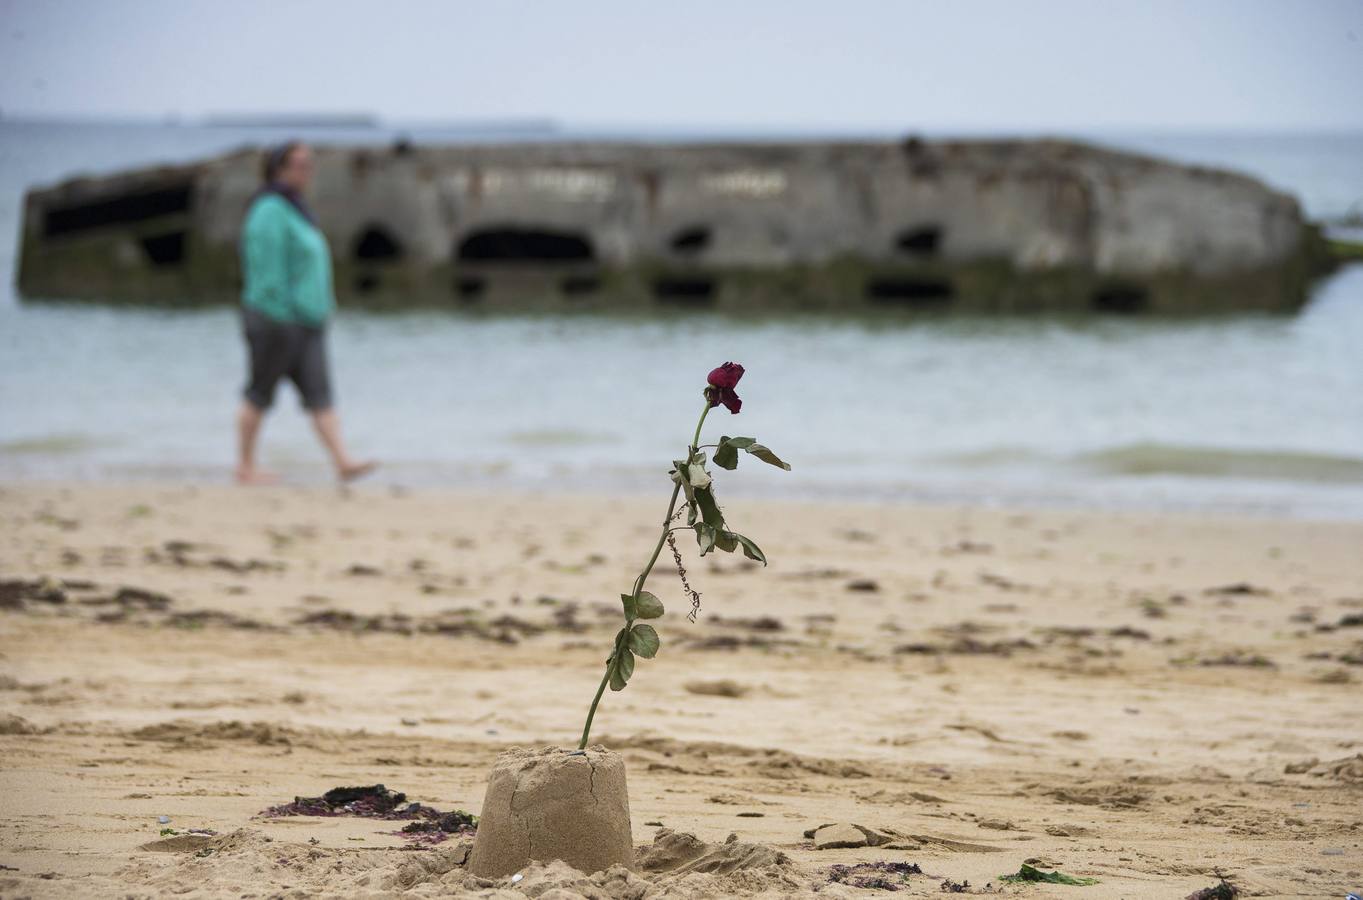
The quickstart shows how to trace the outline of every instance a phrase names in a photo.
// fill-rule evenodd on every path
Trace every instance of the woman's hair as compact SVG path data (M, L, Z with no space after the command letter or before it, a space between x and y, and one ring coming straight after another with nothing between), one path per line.
M278 173L285 165L293 152L303 146L303 142L298 140L291 140L281 144L267 149L264 156L262 173L264 182L268 184L276 180Z

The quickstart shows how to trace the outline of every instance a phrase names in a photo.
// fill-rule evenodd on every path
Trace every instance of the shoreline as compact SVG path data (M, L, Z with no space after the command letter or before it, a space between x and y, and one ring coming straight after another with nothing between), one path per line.
M872 495L869 488L859 492L832 485L779 483L766 488L737 480L724 487L725 497L746 505L800 508L921 510L933 515L973 511L1007 514L1063 514L1147 518L1272 521L1349 525L1363 525L1363 512L1323 511L1314 503L1297 500L1220 501L1192 500L1178 505L1094 500L1095 491L1076 488L1068 501L1056 495L963 496L928 484L902 489L891 495ZM334 493L354 499L419 495L457 501L462 498L554 499L606 498L647 503L649 497L658 497L660 506L666 498L666 478L657 478L649 485L635 477L573 489L563 478L509 479L494 484L488 477L471 478L466 484L384 481L391 472L381 466L378 476L349 485L336 484L323 462L285 467L280 484L244 487L234 484L230 466L201 466L193 470L199 477L175 477L176 469L161 466L144 477L0 474L0 493L32 491L155 491L178 490L286 492L324 496ZM316 474L291 482L292 467Z

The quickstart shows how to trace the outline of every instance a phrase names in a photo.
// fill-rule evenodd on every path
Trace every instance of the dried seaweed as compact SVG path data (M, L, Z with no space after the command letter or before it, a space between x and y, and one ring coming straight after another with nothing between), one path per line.
M835 865L829 868L828 879L830 883L844 884L855 888L897 891L907 884L910 875L923 875L922 871L918 864L903 862L870 862L851 865Z
M259 814L264 817L310 816L327 817L350 816L394 821L414 820L395 834L423 845L437 844L452 836L472 834L476 831L478 817L461 810L446 812L415 802L408 802L405 793L392 791L381 784L367 786L335 788L318 797L297 797L291 802L270 807Z
M1198 890L1187 896L1186 900L1233 900L1241 894L1240 890L1219 874L1220 882L1216 885Z
M1001 881L1010 883L1039 882L1080 886L1086 886L1099 883L1098 879L1093 878L1072 876L1056 871L1044 872L1030 865L1023 863L1017 873L999 876Z

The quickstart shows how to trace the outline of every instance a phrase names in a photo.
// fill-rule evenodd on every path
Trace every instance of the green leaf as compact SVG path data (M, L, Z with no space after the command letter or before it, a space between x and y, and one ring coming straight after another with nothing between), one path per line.
M716 530L721 530L724 525L723 515L716 502L711 488L702 488L698 487L693 490L703 521Z
M726 437L720 439L713 458L716 465L731 470L737 466L737 450L743 450L769 464L789 471L792 467L782 460L771 450L750 437Z
M619 649L611 669L610 688L614 691L619 691L624 689L633 673L636 659L629 649Z
M653 627L646 624L638 624L631 630L628 641L629 650L640 657L651 659L655 657L660 645L660 639Z
M649 591L641 591L636 601L634 618L651 619L661 617L664 612L663 602Z
M733 536L742 546L745 557L749 559L761 562L765 566L767 563L766 557L760 548L750 539L734 532Z
M717 535L715 541L715 547L726 552L732 553L737 547L737 535L731 532L725 531L720 531Z
M1085 877L1070 876L1058 871L1043 872L1027 864L1022 864L1017 874L999 876L1001 881L1010 882L1041 882L1070 885L1085 886L1099 883L1098 879Z
M748 453L767 463L788 471L792 468L790 465L782 460L773 452L768 448L760 444L754 443L746 449Z
M627 619L632 619L637 618L637 609L635 597L621 593L620 595L625 615Z
M699 522L694 525L697 535L697 541L700 548L700 555L703 556L714 548L718 536L718 532L716 529L704 522Z
M735 470L738 460L737 448L730 443L730 438L722 436L719 441L712 457L713 462L718 466L727 470Z

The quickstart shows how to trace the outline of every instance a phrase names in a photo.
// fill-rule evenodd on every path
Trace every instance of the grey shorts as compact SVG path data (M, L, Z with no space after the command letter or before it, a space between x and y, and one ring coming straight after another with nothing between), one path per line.
M298 389L304 408L313 411L329 409L333 403L326 353L324 329L277 321L248 307L243 307L242 315L244 332L249 351L249 381L243 393L246 400L260 410L268 409L273 403L276 386L282 378L288 378Z

